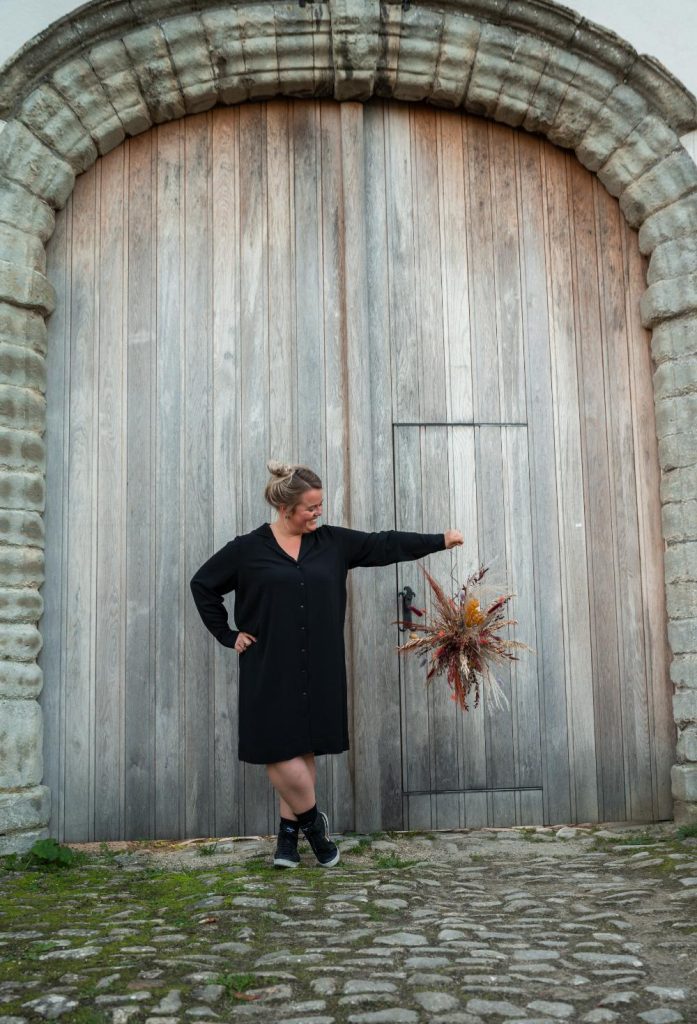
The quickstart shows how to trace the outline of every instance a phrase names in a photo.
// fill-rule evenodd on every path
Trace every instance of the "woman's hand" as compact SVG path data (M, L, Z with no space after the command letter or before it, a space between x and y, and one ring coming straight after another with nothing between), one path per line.
M234 649L240 654L249 648L251 644L256 642L256 638L250 634L244 632L240 632L235 642Z
M463 535L460 531L451 529L444 532L445 544L446 550L456 546L464 544L464 539Z

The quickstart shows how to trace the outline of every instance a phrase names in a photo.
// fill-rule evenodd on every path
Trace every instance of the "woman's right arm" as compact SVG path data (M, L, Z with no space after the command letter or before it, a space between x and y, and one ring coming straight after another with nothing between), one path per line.
M224 595L236 589L239 554L239 540L235 539L227 544L207 560L198 570L190 581L190 586L197 609L206 627L224 647L234 648L239 633L229 627L228 613L223 600Z

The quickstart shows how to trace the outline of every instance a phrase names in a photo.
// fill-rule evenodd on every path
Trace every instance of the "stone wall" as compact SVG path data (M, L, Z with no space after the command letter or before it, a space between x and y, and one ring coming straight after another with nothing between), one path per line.
M637 54L625 41L548 0L363 0L223 2L219 0L94 0L29 43L0 73L0 115L7 123L0 137L0 685L0 852L24 849L46 830L50 794L42 784L41 674L36 662L41 643L43 544L46 317L54 306L53 288L45 275L45 245L79 174L126 138L158 124L215 106L274 96L328 96L360 102L374 95L457 108L544 135L553 143L573 149L583 165L596 173L639 235L641 250L651 257L641 311L645 325L653 329L656 416L661 466L666 585L678 745L672 776L676 820L697 821L697 386L697 168L681 145L679 135L697 127L696 100L660 64Z

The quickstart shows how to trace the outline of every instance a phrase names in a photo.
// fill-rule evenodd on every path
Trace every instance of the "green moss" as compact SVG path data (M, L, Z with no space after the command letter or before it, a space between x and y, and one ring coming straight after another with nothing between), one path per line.
M395 854L389 853L385 854L373 853L373 861L376 867L382 869L389 869L396 868L401 869L413 866L419 862L416 860L404 860Z

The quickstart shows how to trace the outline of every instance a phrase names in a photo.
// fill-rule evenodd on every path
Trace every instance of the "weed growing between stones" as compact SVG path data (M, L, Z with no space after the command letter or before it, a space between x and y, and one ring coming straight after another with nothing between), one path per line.
M419 862L416 860L405 860L394 854L390 853L383 854L377 853L373 853L373 862L377 868L395 868L399 869L411 867Z

